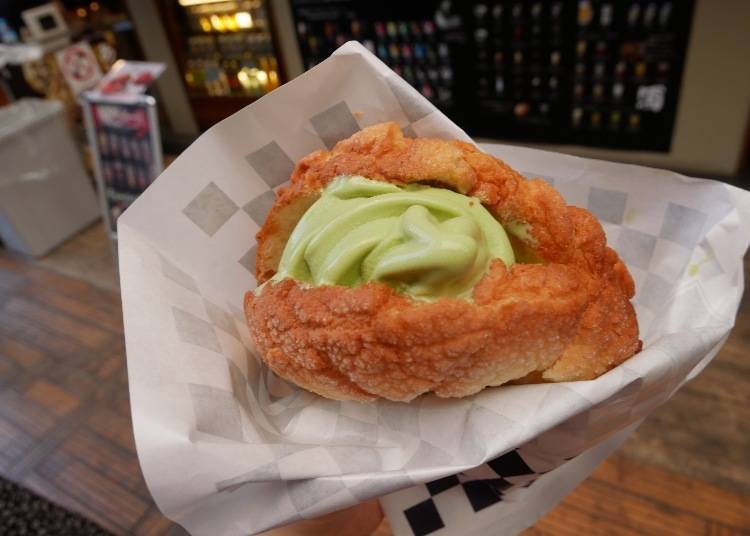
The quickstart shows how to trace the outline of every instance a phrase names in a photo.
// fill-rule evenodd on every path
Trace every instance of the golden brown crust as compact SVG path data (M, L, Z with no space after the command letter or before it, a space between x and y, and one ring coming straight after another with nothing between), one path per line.
M544 264L514 264L509 270L498 259L474 290L474 303L446 298L433 303L417 302L377 282L357 288L333 287L307 288L291 279L267 285L258 296L247 292L244 305L250 331L266 363L278 374L328 398L370 400L380 397L407 401L429 390L441 396L466 396L489 386L529 377L551 381L592 379L623 361L641 349L635 315L629 300L635 291L631 276L614 251L608 248L601 225L588 211L566 205L561 196L543 180L526 180L506 164L463 142L404 138L396 123L386 123L372 126L337 144L332 151L318 151L302 159L294 170L290 186L282 189L258 236L257 277L260 284L273 276L290 232L327 183L340 174L356 174L394 183L429 182L477 197L503 223L525 224L529 234L510 237L519 257L538 260Z

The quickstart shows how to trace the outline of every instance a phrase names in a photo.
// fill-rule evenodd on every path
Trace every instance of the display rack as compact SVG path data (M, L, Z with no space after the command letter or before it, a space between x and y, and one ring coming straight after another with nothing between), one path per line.
M148 95L132 95L105 97L97 97L85 92L81 98L85 128L93 162L102 215L116 256L117 233L116 228L117 218L153 181L162 171L163 161L160 132L155 98Z
M560 0L430 1L409 3L387 0L368 2L361 0L290 0L301 57L306 69L314 66L347 40L357 39L473 136L630 149L668 151L670 147L693 11L693 0Z
M200 128L205 129L279 86L284 79L283 68L277 55L278 47L274 33L269 3L262 0L234 0L225 2L160 0L159 4L164 26L182 77L195 118Z

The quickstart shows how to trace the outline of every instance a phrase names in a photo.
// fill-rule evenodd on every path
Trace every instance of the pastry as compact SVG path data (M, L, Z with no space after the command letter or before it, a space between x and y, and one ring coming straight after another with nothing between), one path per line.
M290 185L281 189L257 238L256 275L259 287L245 294L245 311L250 333L265 363L280 376L322 396L335 399L408 401L428 391L442 397L460 397L509 382L555 382L593 379L629 358L641 348L632 299L635 285L627 269L607 243L601 225L589 211L566 205L561 196L542 179L527 180L501 161L462 141L405 138L396 123L382 123L361 130L329 151L317 151L300 160L292 175Z

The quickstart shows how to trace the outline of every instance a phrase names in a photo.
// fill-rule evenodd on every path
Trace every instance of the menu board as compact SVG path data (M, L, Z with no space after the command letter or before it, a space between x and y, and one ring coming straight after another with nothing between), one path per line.
M339 46L349 40L358 40L427 98L444 110L451 110L454 115L460 111L456 106L463 86L457 83L464 74L457 54L466 38L461 31L452 32L453 19L434 16L439 3L433 1L396 3L391 1L377 2L339 1L320 2L305 0L292 1L298 41L305 68L309 69L326 58Z
M298 42L305 66L310 68L348 40L356 38L472 135L519 140L666 151L670 147L693 8L693 0L560 0L430 1L411 3L384 0L376 3L357 0L292 0Z
M95 99L89 94L84 102L84 113L89 142L94 157L96 174L105 221L112 236L116 237L116 221L120 214L146 189L162 170L161 141L153 97L128 95L125 102L119 102L115 99Z

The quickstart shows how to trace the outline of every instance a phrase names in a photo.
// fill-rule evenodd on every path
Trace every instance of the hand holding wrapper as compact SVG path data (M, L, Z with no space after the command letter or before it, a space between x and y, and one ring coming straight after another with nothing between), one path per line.
M627 436L630 429L711 360L731 327L742 290L741 261L750 233L750 200L747 193L722 184L691 179L667 172L504 146L482 147L525 174L551 180L569 203L588 208L602 220L609 239L637 281L636 305L644 346L643 352L595 381L488 389L471 398L447 401L425 396L409 404L382 402L370 405L325 400L282 382L259 364L245 329L240 300L253 281L255 253L252 240L275 197L274 189L288 180L295 162L316 149L328 148L366 126L393 119L411 136L469 140L464 133L357 43L346 44L330 59L211 129L186 150L119 219L120 266L134 430L141 465L151 492L163 512L195 534L244 534L319 515L407 487L382 501L396 534L411 530L406 510L430 500L444 525L466 534L501 525L510 532L532 524ZM476 511L467 495L482 481L500 478L494 466L513 484ZM422 483L463 472L458 484L433 496ZM520 458L532 473L519 476ZM528 488L522 487L543 472Z

